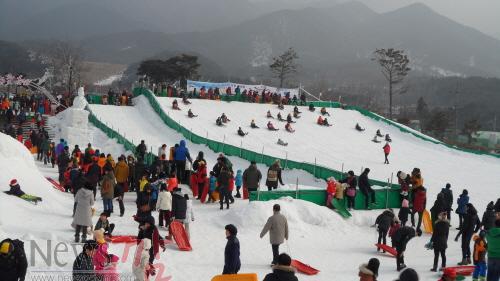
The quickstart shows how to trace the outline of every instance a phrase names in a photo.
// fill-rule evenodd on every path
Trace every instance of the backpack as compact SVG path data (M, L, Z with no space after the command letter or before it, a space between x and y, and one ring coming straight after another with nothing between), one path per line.
M4 239L0 244L0 245L5 242L9 242L13 245L13 250L7 254L0 254L0 272L11 272L15 269L22 267L26 270L27 265L27 261L23 242L17 239L13 240L9 239ZM20 273L22 272L17 272ZM22 277L24 276L19 276Z
M268 176L268 181L273 182L274 182L278 181L278 171L273 169L269 169L268 171L267 178Z

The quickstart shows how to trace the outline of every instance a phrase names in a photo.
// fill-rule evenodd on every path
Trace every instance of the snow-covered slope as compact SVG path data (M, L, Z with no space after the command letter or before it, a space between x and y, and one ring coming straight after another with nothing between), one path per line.
M205 100L191 100L192 104L188 106L179 101L180 111L171 109L173 98L158 98L159 103L167 114L183 126L202 136L207 136L211 139L246 148L260 153L264 146L264 153L273 156L301 161L322 165L338 170L352 170L359 173L363 167L370 167L370 178L385 181L396 175L398 170L409 172L415 167L420 167L424 178L424 185L429 189L431 194L435 194L448 182L458 190L464 188L473 191L472 200L477 196L486 197L490 193L498 194L498 185L500 181L500 159L489 156L483 156L457 151L441 145L422 140L408 133L403 133L396 127L364 116L357 111L337 109L327 109L332 116L327 118L333 127L324 127L316 125L319 108L314 114L305 107L300 107L301 117L292 127L296 130L294 134L284 131L285 123L272 119L273 124L281 130L273 132L266 129L267 120L266 113L269 109L275 117L280 111L284 119L293 110L293 106L285 106L285 110L279 111L277 105L268 105L233 102L224 102ZM384 134L390 134L393 141L391 144L390 165L384 165L383 142L378 144L371 141L378 128ZM223 127L215 126L215 119L224 112L231 121ZM249 134L243 138L236 134L239 126ZM357 122L367 130L360 133L353 128ZM276 145L279 137L290 144L286 147ZM250 129L250 122L253 118L261 129ZM195 118L187 118L187 112L189 108L199 117ZM482 208L485 202L478 202Z
M165 125L150 105L148 100L143 96L135 98L133 107L96 105L88 105L93 114L109 127L117 131L127 139L135 144L139 144L141 140L144 140L149 149L156 154L159 148L162 144L166 144L169 148L184 138L182 135ZM307 173L302 171L293 170L283 173L283 179L286 184L282 189L295 189L297 177L299 180L299 188L311 188L318 187L325 188L325 181L319 181ZM193 159L196 157L199 151L204 151L209 169L214 165L219 154L212 151L204 145L198 145L187 141L187 146ZM237 157L229 157L234 167L235 171L238 169L244 170L249 166L249 162ZM267 169L264 165L257 165L264 176ZM261 184L261 188L266 189L264 185L265 178Z

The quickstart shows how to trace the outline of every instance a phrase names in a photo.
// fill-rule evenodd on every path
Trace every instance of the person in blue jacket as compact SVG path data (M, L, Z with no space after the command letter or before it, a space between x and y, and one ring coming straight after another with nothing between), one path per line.
M242 186L243 179L242 178L242 171L239 169L236 174L235 179L235 183L237 192L235 196L237 198L241 198L240 190Z
M186 160L189 160L192 164L192 160L190 156L188 148L187 149L185 140L181 140L178 147L175 149L174 154L174 158L176 165L176 171L179 184L187 182L186 181L185 177L185 172Z
M469 203L469 199L468 192L465 188L462 193L457 200L458 208L457 206L456 213L458 214L459 218L459 227L456 229L459 230L461 229L464 218L467 213L467 204Z
M224 266L222 274L237 274L240 269L241 265L240 256L240 246L238 238L236 237L237 233L237 229L233 224L229 224L225 226L227 242L225 249L224 256L225 256L224 261Z

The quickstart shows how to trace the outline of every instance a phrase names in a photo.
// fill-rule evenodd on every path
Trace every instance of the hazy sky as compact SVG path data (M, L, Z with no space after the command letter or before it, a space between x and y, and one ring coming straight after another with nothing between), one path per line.
M374 10L379 12L383 12L395 9L412 3L419 2L423 3L430 7L437 12L461 23L477 29L487 34L500 39L500 0L359 0Z

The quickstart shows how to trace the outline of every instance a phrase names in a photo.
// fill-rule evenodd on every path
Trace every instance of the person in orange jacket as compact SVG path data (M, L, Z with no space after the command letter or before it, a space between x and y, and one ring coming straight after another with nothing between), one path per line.
M178 181L176 176L176 172L174 171L172 171L169 178L168 177L167 183L168 191L173 192L178 186Z
M327 182L326 195L327 195L326 206L329 208L333 208L333 206L331 202L334 197L336 193L337 184L334 178L332 177L330 177Z
M478 235L474 235L473 239L474 241L473 264L474 262L475 268L473 274L473 280L486 280L486 270L487 272L486 258L487 244L485 240L486 235L486 231L482 230Z

